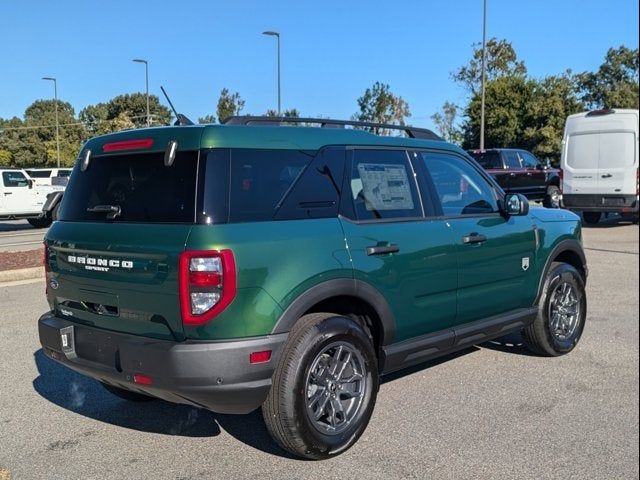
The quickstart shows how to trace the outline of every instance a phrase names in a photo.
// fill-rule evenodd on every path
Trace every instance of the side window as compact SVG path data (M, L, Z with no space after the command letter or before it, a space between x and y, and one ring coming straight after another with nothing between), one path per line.
M27 187L29 184L28 180L23 173L16 171L6 171L2 173L3 183L5 187Z
M355 214L358 220L405 218L423 216L421 204L412 170L405 151L393 150L356 150L354 154L354 158L351 170L350 184Z
M260 221L273 220L281 203L291 186L298 178L314 157L315 152L307 152L295 150L273 150L231 149L230 173L229 222Z
M505 163L508 169L518 169L522 168L521 163L520 165L520 160L516 151L504 151L503 154L505 159Z
M503 169L502 160L498 151L493 151L475 152L471 151L470 154L483 168L488 169Z
M422 156L432 180L443 210L444 215L448 216L484 214L498 212L497 202L492 189L490 185L475 168L462 158L445 154L423 152Z
M520 154L524 168L531 169L535 169L538 167L539 163L535 157L531 154L530 153L525 151L521 151Z

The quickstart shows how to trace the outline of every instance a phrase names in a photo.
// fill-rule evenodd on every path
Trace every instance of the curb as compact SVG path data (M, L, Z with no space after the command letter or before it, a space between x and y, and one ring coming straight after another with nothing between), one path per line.
M35 279L40 278L44 278L44 267L33 267L31 268L18 269L10 270L0 271L0 284L7 282Z

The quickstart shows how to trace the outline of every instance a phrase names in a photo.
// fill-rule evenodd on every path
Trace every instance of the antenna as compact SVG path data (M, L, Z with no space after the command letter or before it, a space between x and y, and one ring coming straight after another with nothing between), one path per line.
M160 86L161 90L170 106L175 115L176 119L175 125L194 125L194 123L183 114L178 113L171 101L163 86Z

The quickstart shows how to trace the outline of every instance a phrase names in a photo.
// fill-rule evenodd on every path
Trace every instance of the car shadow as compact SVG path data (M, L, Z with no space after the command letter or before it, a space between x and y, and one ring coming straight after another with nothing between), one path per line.
M380 381L381 385L431 368L450 361L475 352L480 351L480 348L473 346L468 348L444 355L435 359L426 361L411 367L406 368L389 374L383 375Z
M638 215L628 215L610 214L608 217L602 216L601 220L596 224L590 224L583 221L582 224L583 228L594 229L606 229L635 224L636 226L639 222Z
M295 458L277 446L270 436L265 426L259 409L247 415L232 415L216 414L206 410L185 405L175 404L161 400L137 403L123 400L106 391L97 381L77 373L47 357L41 349L34 352L34 359L39 375L33 381L34 390L45 399L65 409L84 416L120 427L150 433L188 437L217 437L222 429L241 442L269 454L289 458Z
M521 332L515 332L502 337L478 345L482 348L524 356L538 356L529 350L524 343Z

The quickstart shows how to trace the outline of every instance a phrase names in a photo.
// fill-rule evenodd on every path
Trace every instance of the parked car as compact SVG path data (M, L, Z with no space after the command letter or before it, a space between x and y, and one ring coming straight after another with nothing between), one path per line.
M531 200L542 201L544 206L550 208L559 208L562 196L560 181L559 170L550 167L548 163L542 163L531 153L525 150L515 149L497 149L469 150L468 153L484 168L494 177L505 192L521 193Z
M577 345L585 325L587 265L582 247L580 217L562 209L530 208L524 195L503 192L494 179L460 149L424 129L324 119L236 117L221 125L176 126L114 133L89 140L81 150L56 221L45 236L46 294L50 310L38 320L40 341L46 356L101 383L110 393L134 402L158 398L224 413L246 414L261 406L268 430L282 448L303 458L322 459L342 453L357 441L371 418L379 388L379 376L519 330L534 353L552 357L569 353ZM403 130L410 138L380 136L357 129L283 126L279 123Z
M567 118L562 146L561 165L563 175L564 207L582 213L585 222L592 224L598 223L603 213L638 214L640 201L638 152L639 148L638 124L639 118L638 110L606 109L575 114Z
M0 220L26 219L31 225L37 228L44 228L50 226L58 210L53 210L47 213L42 211L47 195L61 189L61 187L37 185L23 169L0 168Z
M60 185L67 186L65 182L58 179L68 179L72 169L68 168L29 168L25 170L37 185L44 185L48 186L55 185Z

